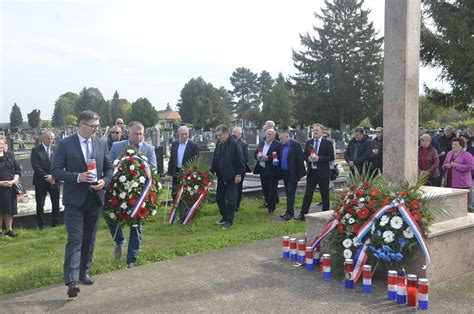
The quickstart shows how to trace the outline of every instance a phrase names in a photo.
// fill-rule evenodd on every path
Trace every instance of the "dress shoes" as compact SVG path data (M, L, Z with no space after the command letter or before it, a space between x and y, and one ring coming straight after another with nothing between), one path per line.
M80 275L80 281L81 283L86 285L90 285L94 284L94 281L92 277L87 273Z
M289 214L285 214L282 218L281 216L282 220L287 221L291 220L293 217L293 215Z
M301 221L305 221L305 216L302 214L299 215L293 218L296 220Z
M68 288L67 293L68 297L71 298L77 297L77 296L80 291L80 290L76 282L72 282L68 284Z

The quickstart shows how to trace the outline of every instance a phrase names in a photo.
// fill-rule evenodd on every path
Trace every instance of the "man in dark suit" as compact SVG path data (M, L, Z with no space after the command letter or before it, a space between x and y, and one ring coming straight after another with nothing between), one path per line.
M54 153L54 150L52 145L54 141L54 133L49 130L42 132L42 142L39 146L32 148L30 159L32 167L34 172L33 177L33 184L35 188L36 209L37 225L41 231L44 227L44 206L46 197L49 192L52 205L52 228L58 225L59 216L60 182L51 175L51 159Z
M67 293L69 297L76 297L79 291L78 282L89 285L94 283L90 273L97 230L100 217L104 203L105 192L104 187L109 185L113 172L113 166L108 153L107 144L104 140L94 137L100 127L98 114L92 111L87 110L80 113L78 119L77 133L66 138L59 143L52 162L52 173L55 178L64 181L63 202L65 209L65 224L68 235L64 261L64 275L65 283L68 287Z
M199 155L199 150L198 145L189 139L189 128L186 126L181 126L178 131L179 140L173 141L171 149L171 153L168 165L168 175L172 177L172 194L174 198L179 189L179 175L184 164L188 161L195 157Z
M250 172L250 168L248 166L248 145L245 140L242 139L242 129L239 127L234 127L232 131L232 136L234 137L241 148L244 160L245 168L245 172ZM237 212L240 207L242 196L243 182L245 177L245 173L243 173L241 178L241 182L238 184L236 212Z
M351 140L349 142L345 152L344 157L349 166L352 173L355 174L355 169L361 175L365 170L366 172L371 168L372 148L372 142L366 134L363 128L356 128L354 131L354 138Z
M274 129L267 129L265 135L265 140L259 143L255 155L257 162L254 171L255 174L260 174L260 179L263 193L268 210L267 214L272 215L275 210L276 204L278 183L279 171L279 165L278 156L276 156L276 160L274 163L274 154L278 155L278 151L280 151L280 147L281 145L279 141L275 140L275 135L276 133Z
M328 211L330 206L329 199L330 165L330 162L334 160L334 148L331 141L323 138L323 128L321 124L313 124L313 139L308 140L305 145L304 154L305 159L307 162L307 179L305 192L302 207L299 216L295 217L296 220L305 221L305 215L309 210L313 196L314 191L317 185L319 185L322 201L322 211Z
M222 219L216 223L222 226L223 231L231 228L235 214L237 194L237 185L240 183L242 176L245 172L245 168L243 156L240 146L234 138L230 136L230 129L225 125L220 125L216 127L215 133L219 141L214 153L212 163L211 172L217 175L217 182L216 199Z
M285 187L285 191L287 198L287 208L285 213L280 216L283 220L287 221L294 217L294 207L297 184L302 177L306 175L306 171L304 161L303 151L299 142L295 140L290 140L288 132L284 131L280 133L281 148L278 154L280 159L280 178L283 179Z
M129 146L129 145L134 146L147 158L149 163L154 167L157 168L157 160L154 147L151 145L144 142L144 127L142 123L137 121L131 121L128 126L128 140L119 141L114 143L109 154L111 160L113 161L120 158ZM129 242L126 261L128 268L136 267L136 262L142 238L143 225L139 223L135 226L130 226ZM113 239L116 243L114 254L115 260L119 260L123 253L123 248L125 244L125 239L122 228L119 224L113 222L108 220L107 223Z

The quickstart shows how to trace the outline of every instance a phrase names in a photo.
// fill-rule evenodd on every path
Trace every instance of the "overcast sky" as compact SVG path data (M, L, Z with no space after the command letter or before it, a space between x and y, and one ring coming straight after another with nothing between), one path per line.
M314 11L319 12L324 0L241 0L237 1L185 0L163 1L121 0L41 1L0 0L1 38L1 67L0 72L1 98L0 122L8 122L12 104L16 102L20 107L24 117L34 109L41 109L41 119L51 119L55 101L60 95L69 91L78 93L84 86L98 88L103 94L105 99L111 99L116 89L122 97L132 102L141 97L147 97L157 110L165 109L167 102L174 108L178 100L181 89L191 78L201 76L216 87L222 86L232 89L229 78L236 67L246 67L257 73L267 69L274 78L281 72L287 76L295 73L291 56L292 48L300 49L299 34L309 31L313 35L312 27L316 22ZM384 0L365 0L365 7L372 10L371 17L377 30L383 35ZM420 84L427 82L432 86L445 86L439 82L435 82L436 71L421 69Z

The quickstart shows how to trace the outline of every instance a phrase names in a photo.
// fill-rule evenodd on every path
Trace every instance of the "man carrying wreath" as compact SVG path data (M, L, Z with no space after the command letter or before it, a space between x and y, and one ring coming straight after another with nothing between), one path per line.
M128 148L132 146L147 157L149 163L155 167L157 167L157 161L154 147L144 142L144 127L142 123L137 121L131 121L128 126L128 133L129 139L113 143L110 153L110 158L113 160L119 159ZM126 262L129 268L134 267L135 266L142 238L142 231L143 227L141 223L138 223L130 227L129 243ZM125 244L125 240L122 229L120 225L108 220L107 223L112 236L116 244L114 255L115 259L119 260L123 253L123 248Z

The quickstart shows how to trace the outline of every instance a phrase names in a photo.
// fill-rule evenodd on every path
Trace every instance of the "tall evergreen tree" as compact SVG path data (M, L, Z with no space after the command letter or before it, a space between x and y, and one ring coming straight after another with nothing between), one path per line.
M40 119L41 112L40 110L34 109L33 111L27 114L28 123L31 128L37 128L40 126L41 118Z
M55 127L63 127L67 125L66 116L74 114L74 110L79 96L75 93L71 92L67 92L59 97L56 101L54 107L52 118L52 125Z
M230 78L231 83L234 88L231 93L237 100L234 104L234 110L237 120L246 125L250 122L257 123L257 124L261 122L259 90L258 85L258 75L254 73L249 69L242 67L235 69Z
M119 94L116 90L111 101L110 100L111 106L111 120L114 121L118 118L123 118L123 115L121 111L120 113L119 103L120 97L119 99Z
M451 85L452 91L444 92L424 86L430 101L440 106L450 107L452 106L465 111L474 101L474 11L474 0L455 0L451 1L425 0L423 4L424 21L421 30L421 57L423 64L441 68L442 70L440 78Z
M143 124L145 128L151 127L157 124L159 120L158 114L156 110L148 100L147 98L138 98L133 104L132 102L131 111L129 115L129 121L139 121Z
M23 120L21 110L17 104L15 102L14 105L12 107L10 115L10 126L11 128L15 128L20 127L23 122Z
M293 57L294 65L298 71L294 77L296 98L299 103L295 110L297 117L301 117L303 109L316 120L329 126L343 129L346 124L356 125L367 116L371 118L377 115L382 109L382 76L383 72L381 44L383 39L378 38L372 23L368 21L369 10L362 10L363 0L325 0L325 6L321 15L315 14L322 27L312 27L317 33L317 38L307 33L299 36L304 50L300 51L293 51Z
M182 88L180 95L181 97L178 103L179 112L184 122L192 124L197 129L209 129L213 128L219 124L231 122L230 114L228 111L226 102L230 97L225 89L217 89L211 84L206 82L202 77L198 77L197 79L193 78Z
M84 87L81 91L78 99L75 106L75 114L78 116L81 111L87 110L91 110L99 114L101 121L101 125L109 125L112 123L111 114L111 104L105 100L102 94L98 89L93 87L89 88Z
M266 97L266 102L264 102L262 110L262 116L266 119L273 120L281 128L285 128L289 127L292 123L292 114L294 103L294 98L293 93L286 83L285 79L280 72L275 85Z
M275 83L274 79L273 79L268 71L263 70L258 77L257 82L259 97L262 103L262 110L265 105L267 98L271 91Z

